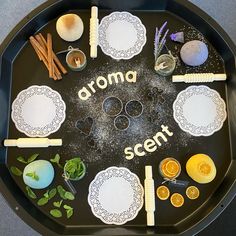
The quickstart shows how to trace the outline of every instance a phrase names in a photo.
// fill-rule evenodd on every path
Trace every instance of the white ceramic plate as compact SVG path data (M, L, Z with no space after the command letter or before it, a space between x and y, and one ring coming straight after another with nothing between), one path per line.
M226 110L226 106L224 100L220 96L218 92L206 86L191 86L179 93L173 105L174 117L175 120L183 131L187 132L194 136L209 136L222 128L223 124L226 119L227 115Z
M139 18L127 12L114 12L109 15L104 17L101 21L99 28L99 44L102 50L105 54L110 56L115 59L119 60L120 59L129 59L138 54L142 51L142 49L146 42L146 29Z
M138 177L134 173L130 172L127 168L117 167L111 167L98 173L94 179L90 184L89 189L88 201L94 215L100 219L107 224L113 224L120 225L125 223L135 218L143 205L143 199L144 191Z
M20 92L17 97L14 101L12 105L12 111L11 115L12 119L15 124L17 129L25 134L30 137L45 137L52 133L56 132L64 121L66 116L65 114L66 106L60 94L49 87L45 86L32 86Z

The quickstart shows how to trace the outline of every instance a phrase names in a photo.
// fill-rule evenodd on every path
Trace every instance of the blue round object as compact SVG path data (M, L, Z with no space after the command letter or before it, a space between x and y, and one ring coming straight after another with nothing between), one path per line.
M198 40L194 40L186 43L185 43L181 49L180 54L181 58L186 65L193 66L199 66L203 64L208 58L208 54L209 54L207 46L204 42Z
M43 189L49 186L53 180L54 178L54 169L52 165L49 161L43 160L37 160L29 164L24 168L23 175L23 179L25 184L34 189ZM28 176L27 175L27 174L30 175L29 173L33 173L36 177L36 178Z

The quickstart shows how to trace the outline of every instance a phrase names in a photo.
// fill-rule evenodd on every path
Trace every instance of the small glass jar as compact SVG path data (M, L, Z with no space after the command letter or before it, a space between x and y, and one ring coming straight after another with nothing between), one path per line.
M162 177L168 179L173 180L177 178L180 175L181 171L181 166L179 162L174 158L169 157L162 160L159 165L159 172Z

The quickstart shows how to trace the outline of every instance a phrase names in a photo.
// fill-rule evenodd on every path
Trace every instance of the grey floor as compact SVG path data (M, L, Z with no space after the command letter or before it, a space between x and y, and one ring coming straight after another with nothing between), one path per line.
M15 25L26 15L35 8L45 1L43 0L0 0L0 44ZM236 6L236 0L190 0L195 4L204 10L216 20L225 30L230 36L236 44L236 16L235 12ZM37 233L22 221L8 206L4 198L0 195L0 235L9 236L37 236L40 234ZM229 227L233 227L233 223L229 226L227 221L222 220L224 216L217 221L222 228ZM232 234L223 234L226 236L230 236L236 232L235 228L227 232L232 232ZM229 206L235 211L235 199L234 203ZM204 231L201 235L210 235L208 231ZM214 234L214 236L222 235L219 228L219 233ZM227 213L230 217L230 209L227 209Z

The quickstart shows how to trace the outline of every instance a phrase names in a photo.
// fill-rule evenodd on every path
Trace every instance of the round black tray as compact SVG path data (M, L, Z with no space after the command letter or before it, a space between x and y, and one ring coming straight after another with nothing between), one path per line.
M209 139L206 145L205 138L200 138L196 144L193 139L185 148L181 147L177 151L172 146L169 151L162 149L155 160L150 156L147 160L132 164L120 161L116 163L109 161L88 162L88 176L77 186L84 191L79 198L78 202L82 205L78 214L78 219L74 218L70 224L66 221L56 221L30 201L25 194L23 184L18 183L17 179L10 175L7 166L12 165L19 154L28 155L39 151L41 157L48 159L55 153L62 152L67 160L69 155L76 155L77 150L70 150L69 142L76 138L75 133L68 134L67 123L53 137L63 137L65 144L62 149L56 148L33 150L12 149L0 148L0 185L2 193L14 211L25 221L35 229L44 235L60 234L65 235L140 235L144 234L157 235L181 235L185 234L192 235L203 229L221 213L234 197L236 190L235 180L236 176L235 152L236 148L232 144L235 139L236 131L234 107L233 101L235 97L236 85L236 78L235 61L236 49L232 42L223 30L211 18L189 2L177 0L173 1L167 0L158 1L146 0L112 1L108 0L96 1L82 1L64 0L60 1L49 1L36 9L20 22L1 45L0 54L0 102L1 106L0 131L0 140L23 136L16 129L10 118L10 110L11 104L18 92L34 84L47 85L60 92L67 103L68 119L74 122L76 112L74 104L70 104L69 91L80 83L84 85L90 71L96 74L102 66L108 64L110 68L121 68L126 72L131 64L138 64L149 55L150 59L145 59L151 71L153 67L152 51L153 47L152 39L155 27L167 19L173 30L181 28L181 24L194 31L193 27L203 34L211 49L222 57L223 61L216 67L211 62L203 71L226 72L228 76L227 82L207 85L217 90L227 102L228 119L221 131ZM156 201L157 207L155 227L146 227L145 211L143 207L137 218L121 227L104 225L92 215L86 200L88 186L97 172L109 166L117 164L128 167L140 177L140 180L144 180L144 164L152 164L156 174L159 161L168 154L176 156L184 163L186 158L199 151L200 146L202 151L217 158L216 164L220 171L215 182L201 188L201 194L205 195L203 200L185 207L186 210L177 211ZM147 35L148 41L142 53L128 63L120 61L118 64L106 56L99 49L99 59L95 61L89 59L87 68L79 74L71 73L57 84L50 80L44 80L48 77L41 65L36 70L33 64L38 62L32 55L33 52L28 42L28 37L39 31L43 33L51 31L55 39L54 46L58 51L69 46L55 35L55 21L57 17L67 12L76 12L81 16L86 27L84 34L78 44L89 56L88 29L90 14L90 7L94 4L99 6L99 19L115 10L123 10L128 11L140 17L147 28ZM177 90L181 92L187 85L177 85ZM177 132L181 132L177 125L171 124ZM154 184L159 185L161 181L159 175ZM157 14L159 22L155 22ZM187 178L186 173L182 177ZM60 181L58 175L56 181Z

